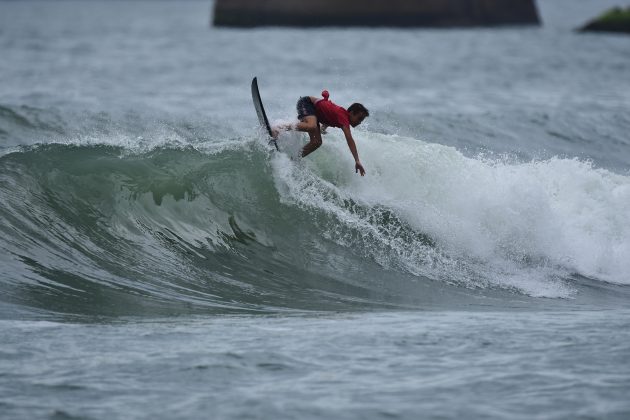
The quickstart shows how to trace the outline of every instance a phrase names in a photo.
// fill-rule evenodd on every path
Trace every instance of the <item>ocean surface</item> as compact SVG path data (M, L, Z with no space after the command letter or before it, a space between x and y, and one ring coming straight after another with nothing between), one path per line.
M100 1L0 1L0 419L464 419L628 419L630 410L630 37L618 35L576 33L573 29L619 1L602 0L539 0L543 26L464 29L212 29L210 1ZM275 153L261 134L251 100L250 83L255 75L271 121L291 121L298 97L328 91L336 104L364 103L372 115L353 132L367 176L358 177L341 130L329 129L322 148L304 160L295 158L307 135L283 132Z

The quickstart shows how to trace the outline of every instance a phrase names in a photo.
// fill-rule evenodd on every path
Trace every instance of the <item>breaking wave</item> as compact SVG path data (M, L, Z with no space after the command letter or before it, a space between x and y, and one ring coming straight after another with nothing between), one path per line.
M134 148L129 138L114 137L21 147L6 152L0 159L0 225L3 272L3 301L63 313L130 314L150 312L340 310L376 307L416 308L445 303L449 305L472 304L479 299L573 298L579 295L583 284L622 287L630 283L630 221L630 177L593 167L589 162L558 158L523 163L509 158L467 157L454 148L403 137L361 132L360 154L368 176L357 177L343 138L331 133L320 150L304 161L290 157L304 141L300 135L283 135L279 141L285 153L271 152L259 138L208 139L190 144L169 139ZM20 118L9 115L17 125Z

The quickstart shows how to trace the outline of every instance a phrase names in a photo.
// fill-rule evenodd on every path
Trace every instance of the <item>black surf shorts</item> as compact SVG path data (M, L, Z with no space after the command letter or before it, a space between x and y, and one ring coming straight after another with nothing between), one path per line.
M304 96L299 99L296 106L298 115L298 119L301 120L308 116L315 116L316 114L315 106L314 105L308 96Z

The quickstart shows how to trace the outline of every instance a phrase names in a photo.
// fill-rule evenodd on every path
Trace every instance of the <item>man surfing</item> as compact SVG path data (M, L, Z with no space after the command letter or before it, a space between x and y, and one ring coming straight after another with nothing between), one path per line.
M365 170L360 162L355 142L351 133L350 127L356 127L369 115L369 111L360 103L353 103L347 110L330 101L328 91L324 90L321 98L306 96L300 98L297 103L298 123L294 124L277 126L272 128L274 138L278 137L280 130L296 130L309 133L310 142L303 147L301 156L305 157L317 149L322 145L321 133L325 131L327 127L334 127L341 128L345 136L349 148L355 160L355 172L359 172L361 176L365 176ZM320 124L324 127L320 130Z

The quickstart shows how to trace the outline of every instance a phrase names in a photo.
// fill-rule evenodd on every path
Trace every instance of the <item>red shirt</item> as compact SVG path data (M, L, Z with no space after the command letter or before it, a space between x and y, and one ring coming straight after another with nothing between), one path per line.
M339 128L350 125L349 120L349 114L347 110L339 106L328 100L329 94L325 89L322 93L323 99L318 100L315 104L316 113L319 123L332 127L337 127Z

